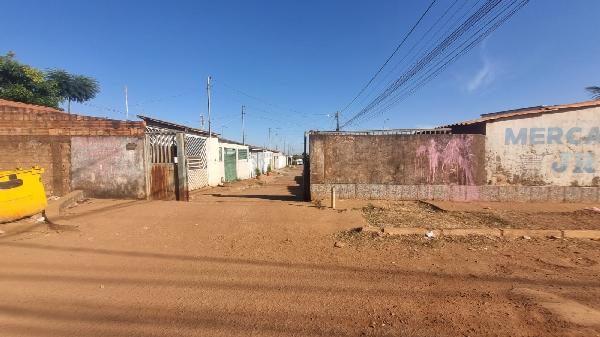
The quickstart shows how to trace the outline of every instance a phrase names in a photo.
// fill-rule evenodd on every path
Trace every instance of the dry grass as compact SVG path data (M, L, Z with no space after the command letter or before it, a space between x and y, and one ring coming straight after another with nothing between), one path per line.
M363 215L370 225L381 227L389 226L400 227L425 227L433 229L450 228L479 228L483 227L498 228L530 228L542 229L546 228L559 229L600 229L600 214L587 211L565 212L527 212L499 210L489 210L478 212L454 211L445 211L425 202L419 201L401 201L397 202L389 202L386 206L370 204L362 209Z

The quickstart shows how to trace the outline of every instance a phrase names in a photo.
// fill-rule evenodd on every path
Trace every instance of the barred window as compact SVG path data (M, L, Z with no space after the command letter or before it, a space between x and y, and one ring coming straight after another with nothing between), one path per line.
M238 160L247 160L248 158L248 150L246 149L239 149L238 152Z

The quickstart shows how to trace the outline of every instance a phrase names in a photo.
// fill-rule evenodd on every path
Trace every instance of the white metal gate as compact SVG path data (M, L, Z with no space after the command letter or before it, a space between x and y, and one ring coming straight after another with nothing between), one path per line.
M186 134L185 137L185 151L187 166L188 188L190 191L208 186L208 171L207 148L206 138L198 136Z

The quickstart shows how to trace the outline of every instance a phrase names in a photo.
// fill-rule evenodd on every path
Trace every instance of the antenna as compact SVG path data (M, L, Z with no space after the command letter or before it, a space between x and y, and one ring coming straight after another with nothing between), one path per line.
M124 87L125 103L125 113L126 117L125 119L127 122L128 118L128 90L127 86Z

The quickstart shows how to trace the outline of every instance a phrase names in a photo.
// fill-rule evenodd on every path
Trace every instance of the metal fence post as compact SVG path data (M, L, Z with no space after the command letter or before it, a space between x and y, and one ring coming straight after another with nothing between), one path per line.
M187 166L185 154L185 134L181 132L176 134L177 152L177 186L179 201L189 201L189 195L187 173Z

